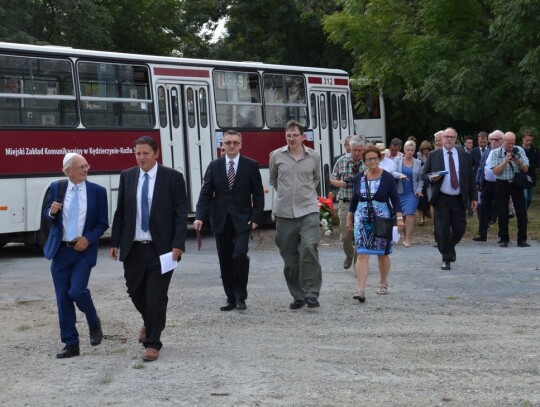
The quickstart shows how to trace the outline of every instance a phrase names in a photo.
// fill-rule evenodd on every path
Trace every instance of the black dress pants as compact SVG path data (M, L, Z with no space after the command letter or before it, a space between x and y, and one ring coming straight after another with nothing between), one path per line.
M461 195L448 195L440 192L437 198L434 209L435 225L435 233L438 249L442 256L442 260L446 262L451 261L456 254L455 247L459 242L463 236L466 230L466 211L462 200Z
M152 243L146 244L142 244L135 242L124 262L124 274L126 281L127 291L134 305L141 315L143 319L146 330L146 341L143 343L145 348L161 349L162 345L160 338L161 334L165 327L166 323L166 314L168 299L168 290L173 271L161 275L161 266L159 256Z
M510 242L508 229L509 219L509 200L511 196L517 219L517 224L518 228L517 239L518 243L526 242L527 238L527 211L523 189L512 182L501 180L496 180L496 197L498 209L499 227L500 237L502 242Z
M240 300L247 300L247 289L249 270L248 246L250 231L249 229L239 232L235 228L230 215L228 213L223 232L215 234L216 244L220 266L222 282L228 302L235 303Z

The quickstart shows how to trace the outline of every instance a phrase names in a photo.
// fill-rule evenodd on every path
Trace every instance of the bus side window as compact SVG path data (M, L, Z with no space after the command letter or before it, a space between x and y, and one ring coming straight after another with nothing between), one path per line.
M316 129L318 125L317 116L317 102L315 93L312 93L310 97L311 120L311 128Z
M167 127L167 122L166 101L166 94L164 86L159 86L158 89L158 107L159 113L160 127L164 128Z
M321 94L319 98L320 114L320 116L321 128L326 129L327 127L327 117L326 98L324 94Z

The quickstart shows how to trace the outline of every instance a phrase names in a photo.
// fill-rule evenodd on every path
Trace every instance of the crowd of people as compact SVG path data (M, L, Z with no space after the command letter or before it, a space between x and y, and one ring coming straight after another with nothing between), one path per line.
M468 211L474 212L479 201L479 235L473 240L486 241L488 228L498 219L500 246L507 247L510 241L508 230L509 208L511 200L518 223L517 246L527 248L527 211L532 199L540 157L530 132L524 134L521 147L515 145L516 137L512 132L479 133L476 148L468 137L464 146L457 146L457 133L452 127L434 134L434 149L429 141L423 141L417 153L414 137L408 140L392 139L388 149L381 143L366 145L364 136L355 135L345 138L345 155L336 158L330 181L337 193L340 236L345 257L343 269L354 267L358 288L352 298L365 303L370 254L378 256L379 280L377 295L387 295L390 258L396 234L402 233L404 247L411 247L416 211L422 225L428 216L434 219L434 237L442 259L442 269L449 270L457 257L455 247L464 235ZM169 286L174 269L184 253L188 219L188 202L183 174L159 164L160 147L150 136L144 136L134 141L136 165L120 174L117 207L113 218L109 257L123 263L127 292L143 321L137 338L144 348L143 361L157 361L162 346L161 335L165 328ZM85 313L92 347L99 345L103 338L101 323L88 288L91 269L96 265L99 239L109 226L105 189L86 180L90 166L82 155L70 153L63 158L63 170L68 179L53 182L43 216L51 222L51 231L44 250L46 257L52 261L51 270L57 302L61 340L65 346L56 358L71 358L80 354L75 307ZM276 221L275 242L283 261L283 273L291 296L290 309L318 308L323 273L319 259L320 223L317 190L321 180L320 155L305 145L306 135L300 122L290 121L285 126L285 145L271 152L269 159L269 182L275 190L273 210ZM198 200L193 227L198 234L208 218L213 229L226 302L220 311L247 310L249 267L248 244L250 233L263 221L264 193L258 162L240 154L243 135L230 129L223 134L221 156L210 163L206 171ZM519 173L528 174L533 182L524 189L516 180Z

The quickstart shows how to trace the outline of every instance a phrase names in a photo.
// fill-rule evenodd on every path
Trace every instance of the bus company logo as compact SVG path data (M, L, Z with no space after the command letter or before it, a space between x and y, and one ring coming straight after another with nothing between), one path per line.
M27 148L6 148L5 151L5 155L8 156L13 156L15 157L22 156L26 155L26 150L30 150Z

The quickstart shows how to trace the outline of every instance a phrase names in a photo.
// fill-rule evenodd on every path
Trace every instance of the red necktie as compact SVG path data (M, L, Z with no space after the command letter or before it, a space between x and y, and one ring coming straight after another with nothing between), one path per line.
M451 185L453 189L458 189L459 187L459 183L455 166L455 163L453 157L452 151L448 151L449 164L450 170L450 175Z

